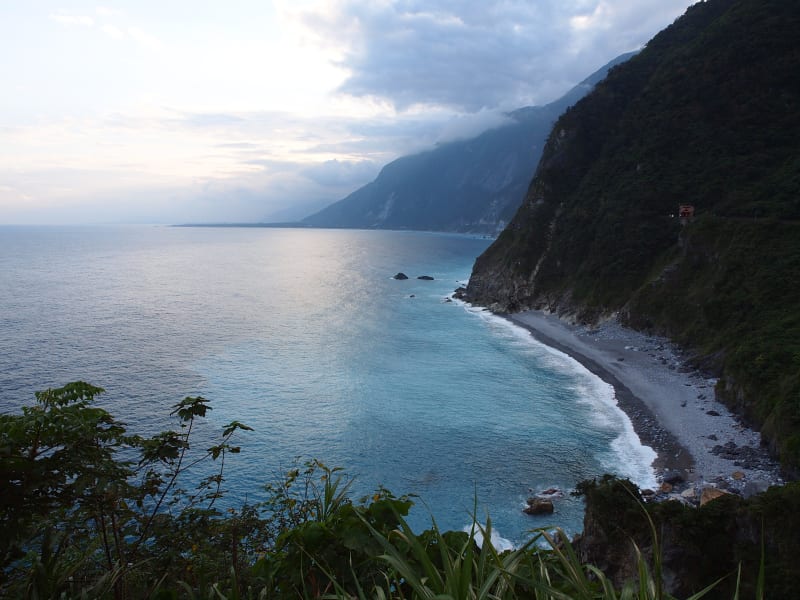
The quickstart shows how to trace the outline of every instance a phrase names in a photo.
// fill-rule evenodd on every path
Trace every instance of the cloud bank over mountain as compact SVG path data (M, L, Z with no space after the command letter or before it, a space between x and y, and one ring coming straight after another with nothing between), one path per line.
M502 125L505 111L550 102L613 57L638 47L684 12L691 0L513 0L478 2L390 0L371 2L348 0L233 0L227 3L199 3L182 0L159 4L119 0L112 7L81 1L65 4L47 1L0 6L0 52L15 59L0 64L0 80L6 93L0 99L0 223L114 221L254 221L334 201L371 180L379 168L398 157Z

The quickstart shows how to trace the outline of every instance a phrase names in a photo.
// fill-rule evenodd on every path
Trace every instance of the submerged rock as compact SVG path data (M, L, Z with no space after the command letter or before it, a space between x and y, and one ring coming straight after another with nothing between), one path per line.
M426 275L421 275L423 276L418 276L417 279L422 280L429 281L433 281L434 279L434 277Z

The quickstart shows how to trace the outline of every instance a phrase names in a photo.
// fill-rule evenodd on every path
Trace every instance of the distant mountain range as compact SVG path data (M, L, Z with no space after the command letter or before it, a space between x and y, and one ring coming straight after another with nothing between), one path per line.
M484 233L495 234L501 230L520 206L555 120L570 106L576 103L607 75L609 69L629 59L634 53L629 53L615 59L594 73L559 99L544 106L526 107L509 113L509 123L483 133L475 138L447 143L429 151L399 158L384 167L376 179L343 199L304 219L303 224L314 227L404 229Z

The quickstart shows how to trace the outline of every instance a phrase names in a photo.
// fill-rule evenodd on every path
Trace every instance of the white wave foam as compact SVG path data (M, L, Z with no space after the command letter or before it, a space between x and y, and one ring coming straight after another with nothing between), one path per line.
M635 432L629 418L625 420L626 432L618 436L611 444L616 458L609 467L615 469L618 474L628 478L643 489L655 489L658 485L652 464L657 457L656 452L649 446L642 444Z
M466 310L489 322L494 330L506 334L511 334L513 341L522 341L530 347L537 349L536 356L540 363L547 367L570 377L573 381L571 388L581 403L591 407L595 425L604 428L612 429L620 432L611 443L611 456L599 457L602 465L610 471L627 478L643 488L652 488L656 486L655 470L652 465L657 455L652 448L643 444L634 429L631 419L619 406L613 386L594 374L576 359L562 351L547 345L535 339L527 329L480 307L464 303Z
M496 551L501 552L508 550L514 550L515 548L514 544L509 540L500 536L497 530L492 529L491 533L490 542L492 546ZM478 527L474 525L468 525L462 528L462 531L468 533L472 532L475 540L478 546L482 548L484 541L484 537L482 529Z

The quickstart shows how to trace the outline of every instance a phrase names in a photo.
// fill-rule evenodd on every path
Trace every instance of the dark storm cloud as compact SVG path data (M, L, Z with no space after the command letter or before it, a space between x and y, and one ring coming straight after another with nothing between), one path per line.
M685 10L691 2L686 0L520 0L491 1L419 0L367 2L343 0L331 11L306 15L305 24L324 38L344 47L342 65L351 73L339 91L357 96L374 96L388 99L401 110L417 104L436 104L470 111L501 106L512 107L549 101L587 74L616 56L641 45Z

